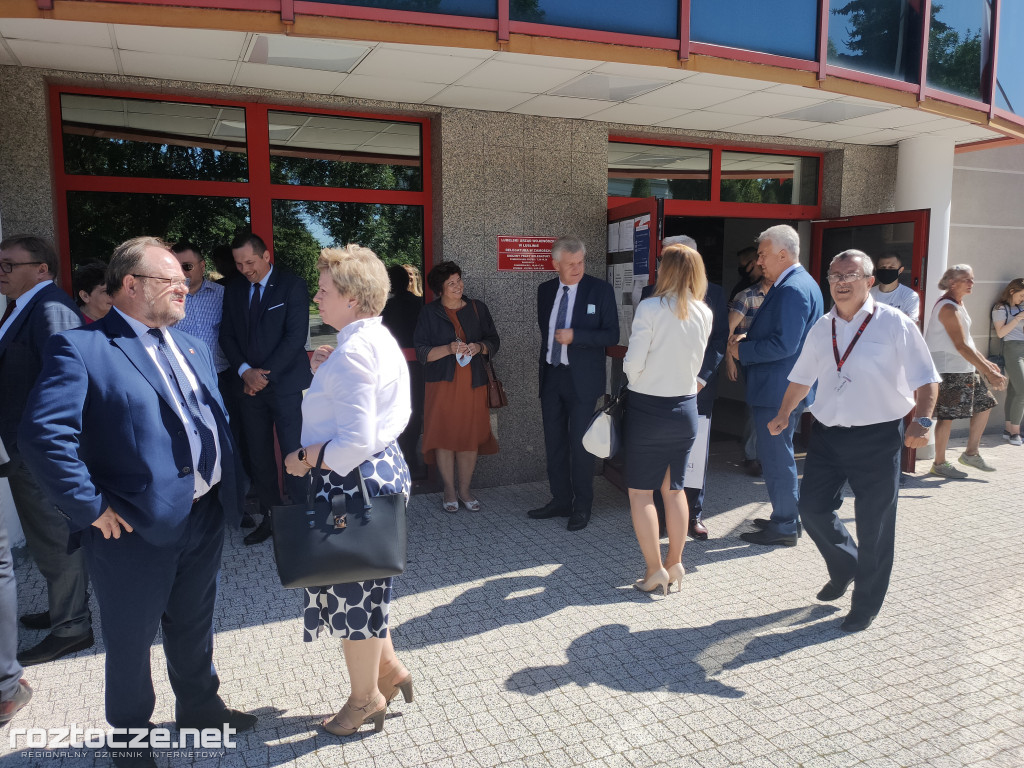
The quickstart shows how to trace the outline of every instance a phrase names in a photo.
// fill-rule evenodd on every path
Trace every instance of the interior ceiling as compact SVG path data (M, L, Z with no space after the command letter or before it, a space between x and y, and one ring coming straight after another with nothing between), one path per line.
M262 88L291 92L317 93L386 101L591 120L624 124L889 146L907 138L927 135L952 138L959 144L1002 137L1000 133L977 125L908 108L791 85L648 66L469 49L353 41L315 40L238 32L92 23L45 19L0 19L0 64Z

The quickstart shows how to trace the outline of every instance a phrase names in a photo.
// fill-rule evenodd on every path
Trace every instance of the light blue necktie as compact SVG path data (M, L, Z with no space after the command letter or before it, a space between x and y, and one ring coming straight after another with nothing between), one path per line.
M568 301L569 286L563 286L563 292L560 300L556 317L555 330L564 329L566 325ZM561 365L563 345L555 340L552 345L551 362L552 366L557 366Z

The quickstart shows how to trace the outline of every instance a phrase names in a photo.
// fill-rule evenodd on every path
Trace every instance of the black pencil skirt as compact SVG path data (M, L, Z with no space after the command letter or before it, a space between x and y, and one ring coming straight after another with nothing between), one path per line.
M626 483L628 488L640 490L655 490L660 488L668 470L671 490L682 490L690 451L694 443L698 426L696 395L661 397L630 391L625 415Z

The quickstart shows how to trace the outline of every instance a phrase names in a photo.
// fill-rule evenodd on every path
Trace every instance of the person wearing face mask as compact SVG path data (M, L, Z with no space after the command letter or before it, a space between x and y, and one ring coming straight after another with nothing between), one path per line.
M919 323L920 315L920 298L916 292L898 280L905 269L899 256L893 252L879 258L876 264L875 275L876 281L870 292L874 301L891 306L901 311L915 323Z
M759 283L763 277L763 272L757 262L758 256L756 247L748 246L737 252L738 263L737 270L740 280L733 288L730 294L729 300L730 304L739 293Z
M500 340L487 307L483 302L465 297L461 268L454 261L445 261L435 266L427 275L428 286L438 298L422 307L413 339L417 357L424 369L425 393L422 451L426 464L436 463L444 485L443 511L457 513L460 501L469 511L480 511L480 502L471 491L471 481L478 455L497 454L498 444L491 431L487 397L487 374L482 355L491 356L498 351Z

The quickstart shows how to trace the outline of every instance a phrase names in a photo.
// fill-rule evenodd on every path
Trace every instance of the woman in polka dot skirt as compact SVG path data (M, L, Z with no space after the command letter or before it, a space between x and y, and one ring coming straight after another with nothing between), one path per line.
M323 250L317 265L320 272L319 289L314 298L324 322L339 330L337 347L321 346L311 358L315 377L303 402L302 448L284 458L286 471L295 476L311 474L318 497L330 499L342 493L352 496L359 492L358 472L362 473L369 495L401 493L409 496L411 485L408 467L396 441L410 418L410 390L407 365L400 347L379 319L390 285L384 265L371 250L355 245ZM406 702L412 702L412 676L396 656L389 631L389 608L392 592L392 578L305 589L304 640L311 641L323 632L341 640L352 691L342 710L322 723L328 732L347 737L368 721L373 723L375 731L381 731L388 703L401 691ZM320 470L314 468L322 448L325 455Z

